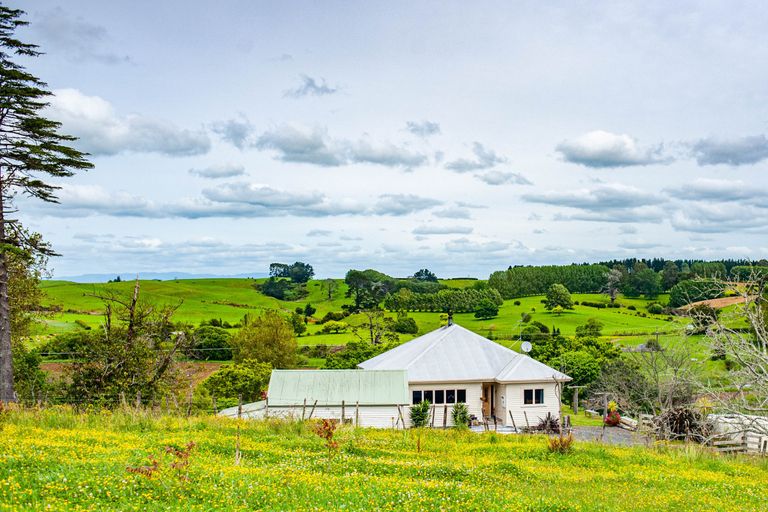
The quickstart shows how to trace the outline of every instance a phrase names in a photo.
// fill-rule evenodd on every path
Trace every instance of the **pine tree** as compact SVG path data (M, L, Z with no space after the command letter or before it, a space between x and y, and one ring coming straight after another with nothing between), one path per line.
M59 133L60 123L43 117L43 111L48 104L45 99L51 94L47 89L47 84L25 70L23 66L12 61L13 57L32 58L41 55L37 45L22 42L13 36L16 29L28 24L22 18L25 12L0 5L0 401L13 401L17 398L14 394L10 314L8 295L8 255L54 254L48 245L28 237L17 220L7 217L16 212L14 199L20 194L39 199L46 202L57 202L56 192L59 187L42 180L46 177L70 177L76 170L92 168L85 154L68 146L76 138Z

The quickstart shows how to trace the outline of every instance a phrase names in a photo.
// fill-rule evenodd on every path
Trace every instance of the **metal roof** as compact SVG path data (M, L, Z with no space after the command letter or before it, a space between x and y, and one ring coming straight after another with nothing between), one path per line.
M451 324L435 330L361 363L357 366L366 370L407 370L409 382L489 381L506 382L532 382L558 380L572 380L567 376L527 356L513 351L456 324Z
M347 405L390 405L410 403L406 371L399 369L394 370L371 371L353 370L273 370L268 389L268 406L286 406L303 404L305 398L309 406L317 400L317 406L340 405L343 400Z

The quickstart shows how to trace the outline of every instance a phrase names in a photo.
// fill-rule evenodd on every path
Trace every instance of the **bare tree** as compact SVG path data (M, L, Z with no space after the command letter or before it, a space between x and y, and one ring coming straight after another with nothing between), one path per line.
M731 290L742 297L743 302L729 312L723 313L707 330L713 351L733 360L736 364L729 374L730 386L734 391L725 392L717 386L706 383L704 387L716 410L733 416L730 421L731 425L742 431L768 435L768 274L754 271L749 281L741 284L735 283L729 284Z
M327 294L327 300L332 300L334 291L338 288L338 284L336 280L331 278L329 278L324 280L322 286L326 290Z
M601 291L603 293L609 296L611 303L614 303L619 292L623 276L622 272L618 269L614 268L605 273L605 283Z
M359 312L365 317L362 324L352 327L353 334L362 342L368 341L372 344L377 345L387 341L395 341L399 339L398 335L391 328L383 312L378 309L366 309Z

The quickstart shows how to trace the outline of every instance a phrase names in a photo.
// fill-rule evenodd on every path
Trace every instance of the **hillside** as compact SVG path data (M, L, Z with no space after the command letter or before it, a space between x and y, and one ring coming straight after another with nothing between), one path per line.
M309 281L308 286L309 296L299 301L282 301L265 296L254 289L255 279L193 279L169 281L141 281L141 289L144 298L153 302L167 304L180 304L174 319L194 324L213 318L235 324L247 313L257 313L265 309L281 309L287 313L309 302L317 308L316 319L330 311L340 311L342 305L351 301L344 296L348 287L339 279L330 301L321 281ZM676 332L680 326L679 318L671 322L667 316L645 314L647 300L620 298L622 305L635 307L634 311L625 308L615 309L599 309L578 305L574 309L558 315L545 311L542 303L543 295L504 301L498 317L488 320L477 320L471 313L455 314L455 320L468 328L483 335L495 332L495 337L511 339L517 337L522 325L520 321L522 313L528 313L534 321L539 321L549 327L556 326L564 335L573 335L576 327L585 323L588 318L598 318L604 325L604 334L615 336L639 335L660 332ZM102 302L91 295L107 291L127 294L132 290L133 282L108 283L95 285L60 281L45 281L41 285L48 297L47 306L56 305L63 311L47 319L43 333L54 333L78 328L74 321L78 320L95 327L101 323ZM318 335L319 325L309 324L308 335L302 336L300 344L343 344L351 339L349 334ZM439 313L410 313L416 319L421 334L440 326ZM574 301L605 302L605 297L595 294L573 294ZM477 280L442 280L449 287L467 287ZM347 320L352 324L359 323L362 318L352 317ZM665 301L667 296L660 296L659 301Z
M532 510L543 511L610 510L641 511L672 510L760 510L768 496L765 486L768 470L766 460L734 459L706 453L699 447L668 446L627 448L580 442L569 455L549 454L544 436L480 434L451 431L427 431L422 434L420 454L417 450L416 432L343 428L337 435L340 451L329 463L323 443L306 423L250 422L204 417L151 417L142 412L76 414L65 408L46 411L12 412L6 415L0 446L0 509L31 510L341 510ZM195 442L186 467L171 470L169 463L179 459L163 451L167 445L182 447ZM149 456L157 457L160 468L149 477L126 469L150 465ZM238 466L233 463L237 431L241 433L242 460Z

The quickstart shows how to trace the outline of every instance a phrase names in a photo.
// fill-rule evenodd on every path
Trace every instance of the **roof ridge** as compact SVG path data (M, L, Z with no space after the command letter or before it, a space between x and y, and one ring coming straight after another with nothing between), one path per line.
M428 352L432 350L432 348L444 339L447 335L451 327L461 327L456 324L452 324L446 325L446 329L437 339L427 346L427 348L421 351L421 353L411 360L405 368L410 368L413 364L421 358Z

